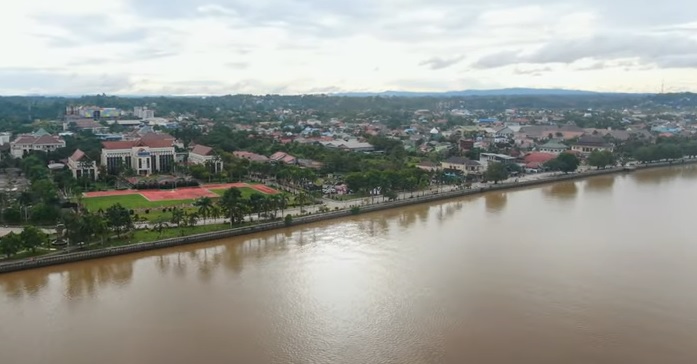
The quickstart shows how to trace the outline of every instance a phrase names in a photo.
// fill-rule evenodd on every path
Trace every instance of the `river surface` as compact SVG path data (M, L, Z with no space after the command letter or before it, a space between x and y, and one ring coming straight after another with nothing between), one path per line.
M426 363L605 364L668 364L697 362L697 238L696 233L697 167L687 166L638 172L494 193L411 207L221 241L0 275L0 363L107 364L159 363L232 363L421 364Z

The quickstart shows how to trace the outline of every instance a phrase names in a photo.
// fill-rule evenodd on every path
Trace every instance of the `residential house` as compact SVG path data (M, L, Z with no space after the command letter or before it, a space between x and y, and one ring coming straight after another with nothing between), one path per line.
M460 138L458 142L458 147L460 152L466 152L472 150L474 147L474 140L470 139L464 139Z
M238 158L250 160L250 161L255 162L264 163L269 161L269 158L263 155L258 154L246 151L236 151L232 153L234 154L233 155Z
M207 146L201 145L195 145L188 155L188 162L195 165L200 164L209 165L212 173L220 173L223 169L223 162L221 158L214 152L213 148Z
M320 141L319 143L325 147L329 148L333 148L351 151L356 152L371 152L375 150L375 147L369 143L360 141L356 139L350 139L346 140Z
M488 168L488 164L492 162L497 162L505 164L514 163L516 158L508 155L491 153L480 153L480 162L484 167L484 169Z
M458 157L451 157L441 163L442 168L445 170L456 170L461 172L465 174L479 174L483 172L484 166L479 162L471 160L466 158Z
M428 172L432 172L440 169L441 165L439 163L435 163L430 161L421 161L416 167L423 170Z
M78 149L68 158L67 165L69 169L72 173L73 177L77 179L82 177L86 177L93 181L97 179L98 175L98 169L96 161L90 159L84 152Z
M273 162L288 164L297 164L297 158L291 155L284 152L279 151L271 155L269 158L270 161Z
M504 127L496 131L495 136L497 138L505 138L510 139L514 137L515 131L510 127Z
M541 171L545 163L557 157L555 154L547 152L534 152L528 154L523 157L523 160L525 164L525 168L528 170L537 171Z
M10 143L10 153L15 158L22 158L27 153L31 151L35 151L50 152L66 146L66 144L64 140L58 136L51 135L41 128L40 130L32 134L23 134L18 136L14 141Z
M580 137L577 143L572 146L572 151L579 152L585 155L589 154L594 151L604 151L606 150L612 152L614 148L601 137L590 135L585 135Z
M153 173L169 172L173 171L175 164L175 154L174 141L168 138L166 134L158 138L154 136L143 139L123 141L106 141L102 142L101 164L106 167L107 173L112 174L117 174L123 171L123 168L129 168L135 171L139 175L149 175Z
M559 154L569 149L570 148L566 145L561 143L554 139L550 139L549 141L544 144L537 147L538 151L540 152L554 154Z

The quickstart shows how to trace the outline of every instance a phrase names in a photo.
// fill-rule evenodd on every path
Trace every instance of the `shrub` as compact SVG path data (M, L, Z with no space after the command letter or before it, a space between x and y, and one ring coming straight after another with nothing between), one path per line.
M291 226L293 222L293 218L291 214L289 214L285 216L284 221L285 226Z
M144 210L145 215L146 214L149 214L150 210L148 209Z
M136 212L132 209L130 209L129 212L130 215L134 215L135 213Z
M351 211L351 214L356 215L358 215L360 212L360 207L358 206L353 206L350 211Z

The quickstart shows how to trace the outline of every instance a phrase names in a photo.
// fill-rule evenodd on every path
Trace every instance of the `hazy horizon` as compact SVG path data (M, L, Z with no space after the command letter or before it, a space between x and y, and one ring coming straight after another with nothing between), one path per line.
M591 91L645 93L697 91L697 2L684 0L662 2L578 0L524 2L517 0L498 0L486 3L445 0L356 0L344 3L309 0L244 2L237 0L116 0L102 3L79 0L36 1L29 0L6 5L0 15L0 30L9 35L0 64L0 95L85 95L90 94L145 95L306 94L395 91L428 92L513 88L548 88Z

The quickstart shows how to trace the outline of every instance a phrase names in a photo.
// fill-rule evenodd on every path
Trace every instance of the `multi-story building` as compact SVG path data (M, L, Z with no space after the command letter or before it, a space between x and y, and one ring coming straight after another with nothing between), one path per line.
M580 137L577 143L572 146L571 150L587 155L594 151L606 151L613 152L614 149L612 144L607 143L604 138L597 136L589 135L585 135Z
M32 134L23 134L18 136L15 140L10 143L10 152L13 157L18 158L22 158L27 153L31 151L35 151L50 152L63 147L66 145L64 140L58 136L51 135L41 128L40 130Z
M451 157L441 163L442 169L447 170L453 170L462 172L464 174L477 174L482 173L484 168L480 162L460 157Z
M2 145L9 144L11 139L11 133L9 132L1 132L0 135L0 145Z
M154 115L154 110L151 110L146 107L134 107L133 115L136 117L143 119L154 118L155 114Z
M98 169L96 161L90 159L84 152L79 149L77 149L68 159L67 167L71 170L74 178L88 177L92 180L96 180L98 176Z
M155 173L168 173L173 171L175 164L175 153L174 142L169 135L161 134L158 136L150 135L146 138L142 138L137 140L121 141L106 141L102 142L103 147L101 155L101 163L109 174L117 174L121 172L125 169L131 169L138 175L149 175Z
M480 163L484 166L484 170L488 168L489 163L494 162L502 163L504 164L515 163L516 158L508 155L492 153L480 153Z
M219 157L214 154L213 148L202 145L196 145L189 153L188 158L189 164L206 164L211 166L211 172L216 173L220 173L223 169L223 162Z

